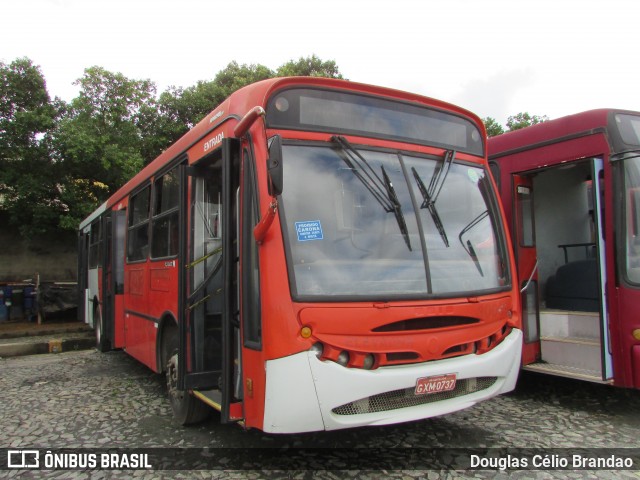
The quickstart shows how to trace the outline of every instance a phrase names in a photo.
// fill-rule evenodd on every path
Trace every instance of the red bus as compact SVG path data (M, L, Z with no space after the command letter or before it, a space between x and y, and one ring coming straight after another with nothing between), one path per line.
M524 338L523 363L525 369L556 375L640 389L640 112L600 109L581 113L546 122L489 139L489 162L498 184L514 242L522 297Z
M239 90L131 180L79 226L80 282L84 320L95 328L98 348L121 348L154 371L165 372L171 405L178 421L184 424L200 421L214 406L223 421L276 433L301 432L398 423L454 412L514 388L519 368L522 341L519 293L514 281L513 257L499 201L486 159L486 136L482 122L474 115L455 106L413 94L333 79L285 78L262 81Z

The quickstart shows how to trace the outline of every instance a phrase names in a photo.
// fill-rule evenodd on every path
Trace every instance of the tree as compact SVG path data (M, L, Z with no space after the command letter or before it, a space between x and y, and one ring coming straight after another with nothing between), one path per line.
M79 95L71 103L67 114L59 123L55 140L64 174L65 195L67 210L61 221L61 226L69 228L77 223L133 176L156 155L158 147L153 133L149 130L148 125L156 122L155 94L156 90L155 84L149 80L132 80L119 73L112 73L100 67L92 67L85 70L84 76L77 81L81 88Z
M531 115L527 112L522 112L512 116L508 117L507 124L509 131L513 131L544 122L550 119L545 115L541 116L535 115Z
M142 133L142 125L150 120L143 117L154 111L155 93L155 84L148 80L132 80L119 73L113 73L99 67L93 67L85 70L84 76L76 82L81 86L80 94L70 103L68 115L60 122L57 139L65 166L66 171L75 177L96 180L108 186L111 194L139 171L145 162L143 154L145 137Z
M342 78L335 61L324 61L313 55L306 58L302 57L296 61L292 60L279 67L276 72L263 65L257 64L239 64L233 61L217 74L213 81L199 81L195 85L185 89L172 87L160 95L157 105L159 116L156 124L152 126L155 138L159 145L165 148L194 126L235 91L252 83L277 76L314 76L321 77Z
M487 133L488 137L491 137L503 134L505 131L503 127L492 117L487 117L482 119L485 126Z
M56 119L62 107L61 101L51 102L44 78L39 68L26 58L20 58L7 65L0 61L0 209L7 212L10 224L17 226L23 237L28 238L49 232L57 226L59 214L62 208L58 197L57 170L51 156L50 133L54 127Z
M274 77L275 73L267 67L259 64L244 65L239 65L234 60L228 64L226 68L220 71L215 77L213 82L219 89L220 101L214 104L210 109L211 111L219 103L237 90L252 83Z
M522 112L508 117L507 124L508 131L514 131L550 120L547 116L531 115L527 112ZM483 119L488 137L496 136L505 133L505 129L492 117L487 117Z
M334 78L342 79L344 77L340 73L337 65L335 61L323 61L314 54L310 57L305 58L301 57L296 61L292 60L280 66L276 72L277 76L308 76Z

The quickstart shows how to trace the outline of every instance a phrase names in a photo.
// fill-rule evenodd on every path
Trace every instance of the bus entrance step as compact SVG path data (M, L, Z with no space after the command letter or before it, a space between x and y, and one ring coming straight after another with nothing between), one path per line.
M543 362L538 362L523 366L523 370L559 376L603 384L609 384L612 382L603 380L600 374L600 372L596 371L561 365Z
M222 411L222 393L218 390L193 390L193 394L202 401L218 411Z
M541 360L551 364L562 365L583 370L600 372L601 368L601 346L599 341L587 338L567 337L542 337L540 342L541 348Z
M557 337L576 337L598 339L600 338L600 315L596 312L589 312L567 311L542 309L540 312L540 330L542 336Z

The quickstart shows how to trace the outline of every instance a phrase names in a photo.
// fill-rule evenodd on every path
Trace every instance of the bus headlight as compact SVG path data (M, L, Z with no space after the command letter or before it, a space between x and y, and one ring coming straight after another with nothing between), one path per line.
M316 342L310 349L310 351L316 354L318 357L322 356L323 350L324 352L324 347L322 343L320 342Z
M375 360L374 356L371 354L367 354L365 357L363 364L363 368L367 370L370 370L374 366Z
M349 361L350 357L348 352L343 350L339 355L337 359L337 363L341 365L346 367Z

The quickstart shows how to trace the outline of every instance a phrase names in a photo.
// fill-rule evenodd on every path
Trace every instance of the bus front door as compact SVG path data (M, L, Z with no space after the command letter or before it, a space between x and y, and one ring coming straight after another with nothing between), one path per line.
M523 364L526 370L602 383L610 381L612 374L606 295L605 241L603 215L603 162L601 158L592 158L587 160L579 159L513 176L515 225L514 238L520 286L522 293L524 333Z
M182 209L184 226L181 258L185 258L180 290L183 301L180 311L184 317L179 320L180 332L180 362L178 385L191 392L202 401L221 412L222 423L241 419L241 410L236 386L240 373L238 305L237 196L239 181L239 163L237 142L225 139L222 148L193 167L184 167L183 194L187 208Z

